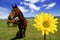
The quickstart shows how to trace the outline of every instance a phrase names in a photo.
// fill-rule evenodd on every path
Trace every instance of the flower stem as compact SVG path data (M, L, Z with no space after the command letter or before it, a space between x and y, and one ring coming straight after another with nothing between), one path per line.
M44 34L44 40L46 40L46 34Z

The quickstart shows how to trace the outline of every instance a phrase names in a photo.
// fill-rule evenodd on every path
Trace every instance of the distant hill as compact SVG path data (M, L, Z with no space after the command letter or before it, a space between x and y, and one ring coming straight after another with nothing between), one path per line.
M27 19L34 19L34 17L24 17Z
M25 17L28 19L34 19L34 17ZM56 18L60 18L60 16L53 16Z
M55 18L60 18L60 16L55 16Z
M34 19L34 17L24 17L27 19ZM60 18L60 16L53 16L56 18ZM8 19L3 19L6 20ZM2 20L1 18L0 20Z

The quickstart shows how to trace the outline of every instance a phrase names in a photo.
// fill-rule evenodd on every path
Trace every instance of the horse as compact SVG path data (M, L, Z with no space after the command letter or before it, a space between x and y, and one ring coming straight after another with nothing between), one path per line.
M18 30L19 28L18 32L17 32L15 37L10 40L14 40L24 38L26 37L25 32L26 34L27 22L28 22L26 18L24 16L20 9L18 8L16 4L15 5L14 7L12 4L12 9L10 15L9 14L10 19L13 19L17 17L20 19L17 21ZM22 9L22 11L23 11L23 10Z
M10 23L13 24L14 27L17 26L17 20L18 20L20 19L14 20L16 19L11 19L10 16L9 14L7 22L8 27L10 27Z

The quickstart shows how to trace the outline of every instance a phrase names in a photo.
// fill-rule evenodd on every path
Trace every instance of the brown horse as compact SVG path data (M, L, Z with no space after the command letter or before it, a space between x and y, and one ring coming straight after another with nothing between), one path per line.
M10 19L13 19L17 17L20 19L17 21L18 25L17 23L19 31L17 32L15 37L10 40L13 40L20 39L25 37L25 34L27 25L27 21L23 14L19 9L15 3L15 6L12 6L12 10L10 14ZM23 11L23 10L22 9L22 11Z
M16 19L11 19L10 16L9 14L7 22L8 27L10 27L10 24L14 24L11 26L15 26L13 27L17 26L17 22L19 19L14 20Z

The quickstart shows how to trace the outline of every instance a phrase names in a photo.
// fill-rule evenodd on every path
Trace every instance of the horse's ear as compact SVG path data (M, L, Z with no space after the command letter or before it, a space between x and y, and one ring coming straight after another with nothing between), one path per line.
M15 4L16 9L17 7L17 5Z

